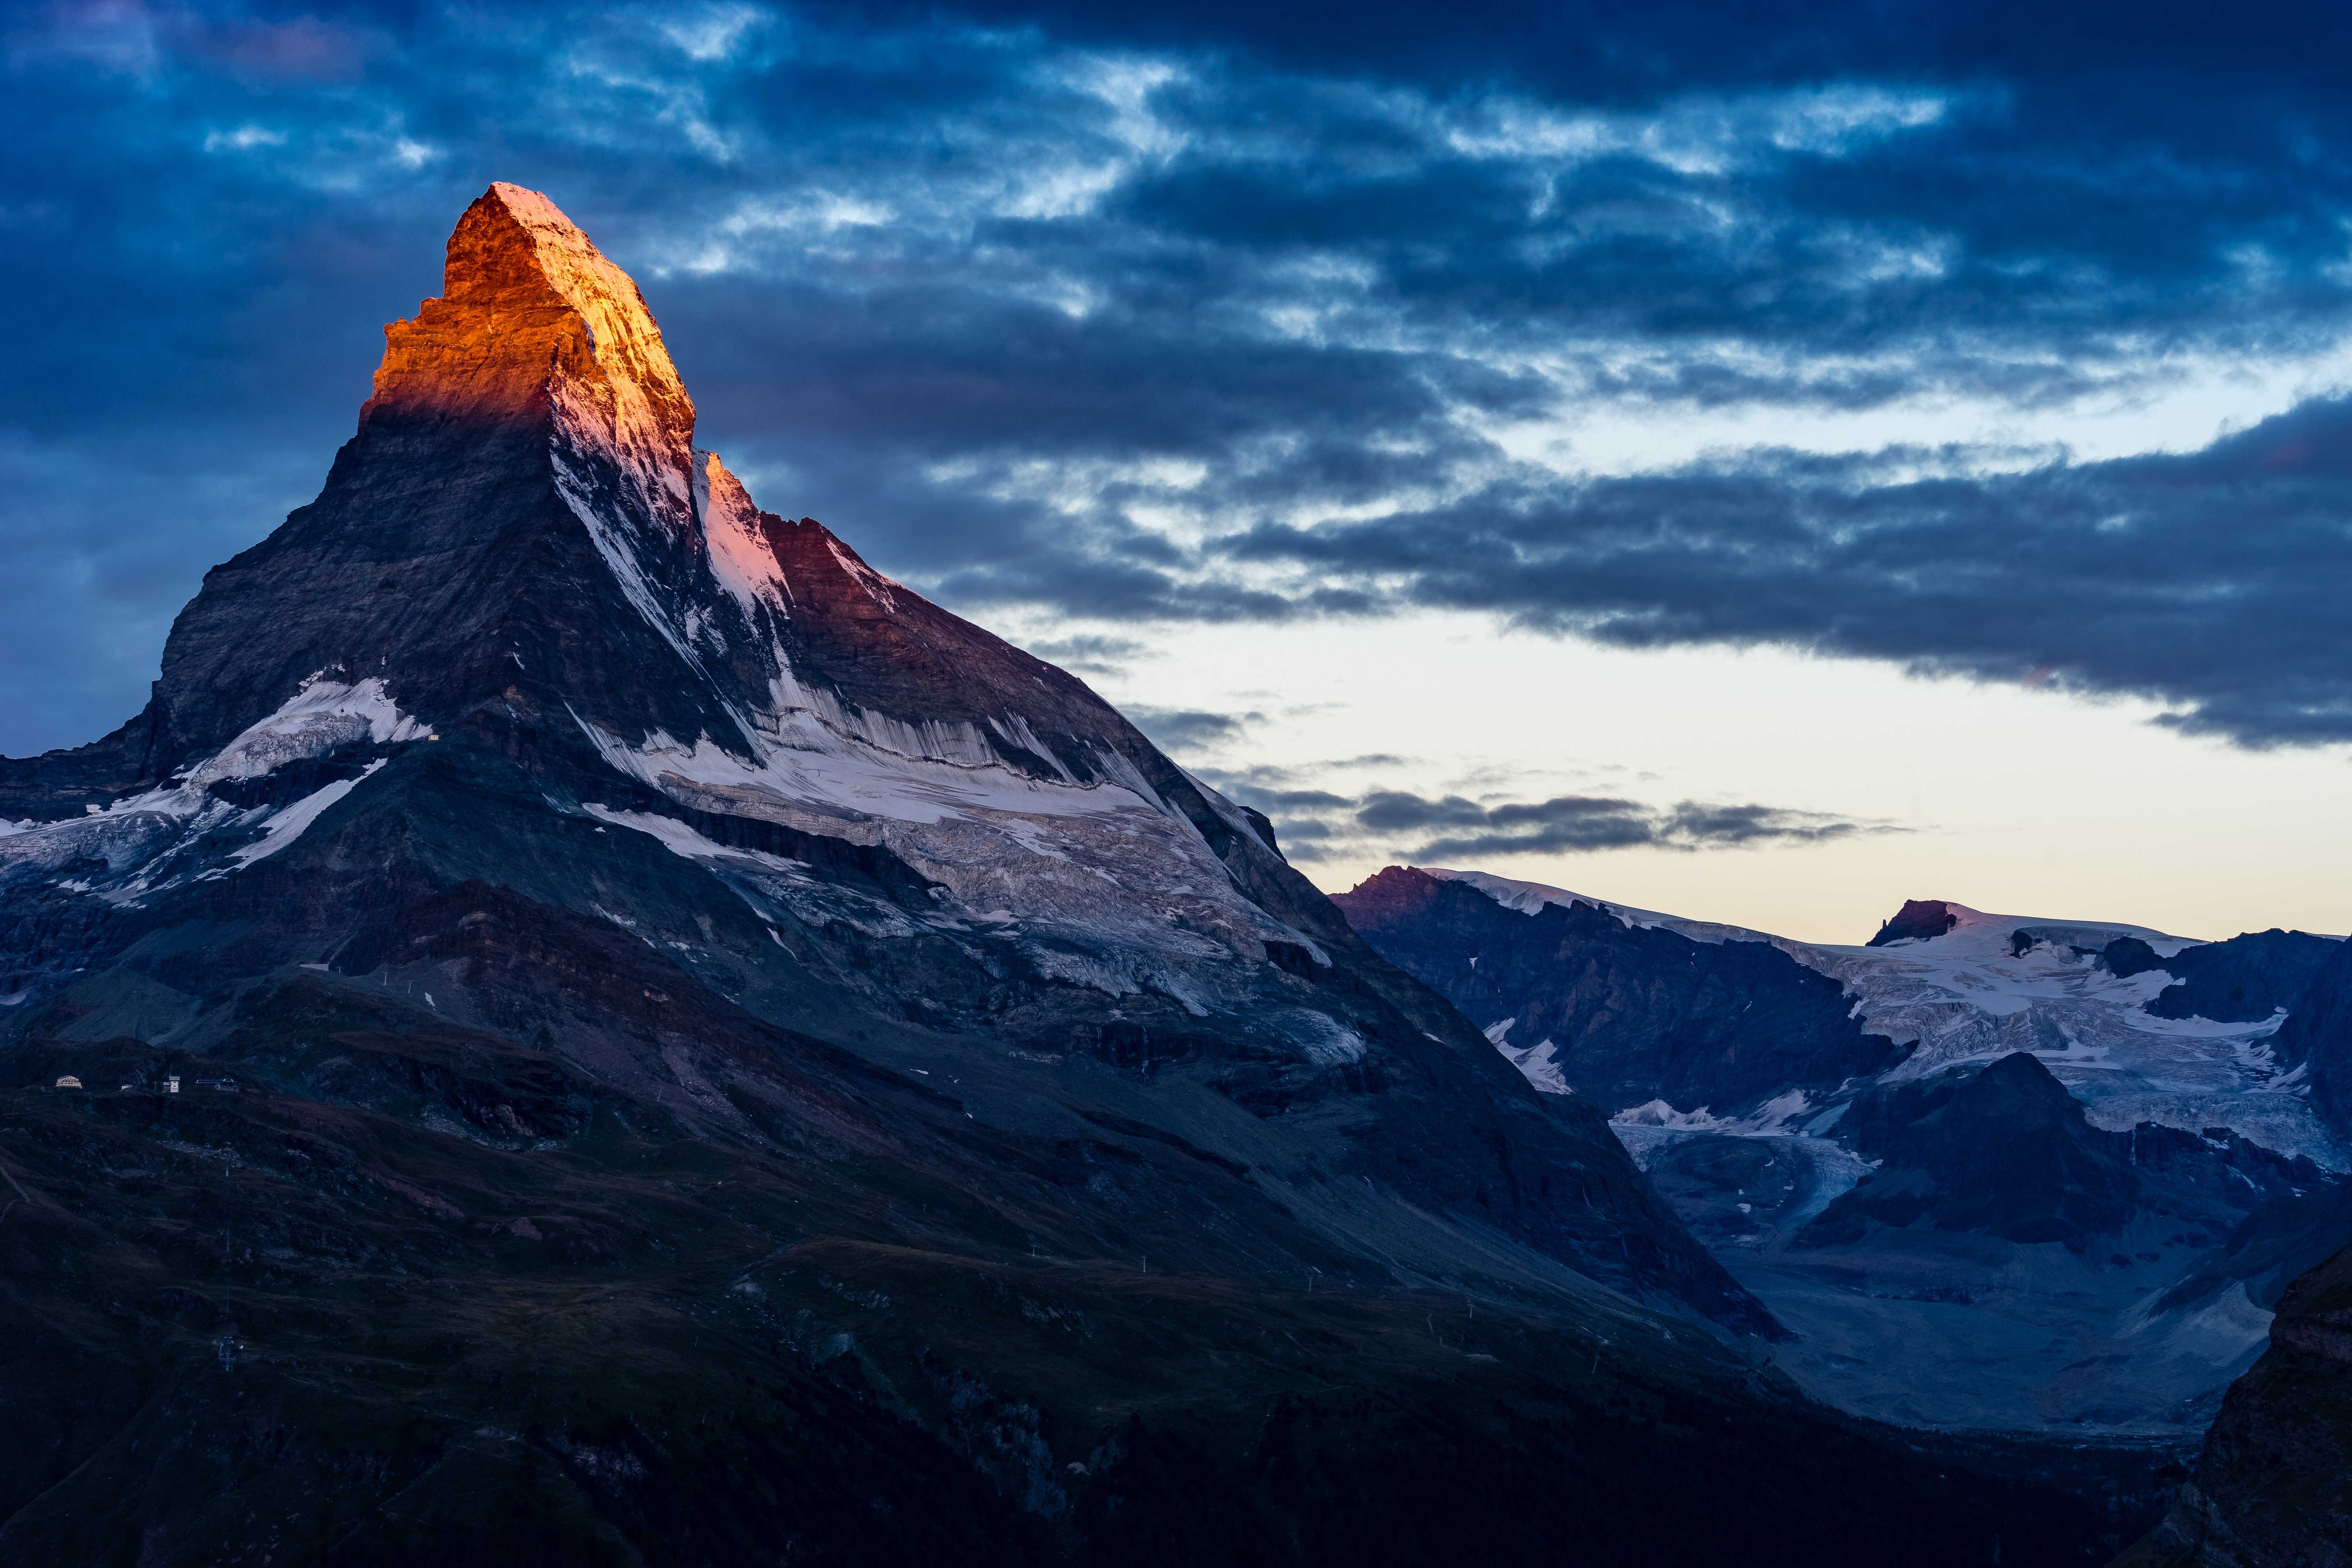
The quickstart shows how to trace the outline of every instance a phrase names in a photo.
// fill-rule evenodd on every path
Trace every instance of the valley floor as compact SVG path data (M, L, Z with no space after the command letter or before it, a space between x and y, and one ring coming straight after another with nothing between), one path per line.
M2195 1438L2210 1421L2229 1384L2251 1366L2266 1343L2271 1316L2235 1282L2194 1302L2161 1310L2164 1296L2203 1253L2152 1230L2080 1255L2057 1243L2021 1245L1989 1237L1924 1230L1878 1230L1850 1245L1801 1244L1800 1233L1870 1167L1828 1139L1787 1135L1738 1138L1637 1125L1617 1131L1698 1237L1796 1337L1775 1350L1776 1363L1811 1395L1839 1408L1906 1426L1956 1430L2001 1430L2101 1437Z
M2176 1320L2128 1329L2148 1291L1985 1289L1985 1270L1964 1262L1894 1271L1883 1255L1841 1262L1813 1255L1802 1261L1781 1256L1726 1259L1741 1283L1762 1299L1798 1338L1776 1349L1776 1364L1822 1402L1900 1425L1947 1429L2036 1430L2094 1436L2167 1436L2193 1443L2210 1422L2229 1383L2251 1365L2266 1342L2271 1315L2248 1300L2242 1284Z

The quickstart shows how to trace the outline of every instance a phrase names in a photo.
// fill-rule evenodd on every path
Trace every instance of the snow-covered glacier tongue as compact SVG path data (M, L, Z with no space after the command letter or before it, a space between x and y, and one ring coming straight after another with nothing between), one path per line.
M2347 950L2337 938L2275 931L2205 942L2124 923L1989 914L1941 900L1907 902L1869 943L1837 947L1612 904L1557 888L1459 870L1391 868L1335 900L1376 949L1455 1002L1539 1090L1591 1100L1696 1233L1799 1333L1780 1360L1823 1398L1911 1424L2193 1431L2262 1347L2270 1306L2291 1279L2352 1238L2346 1125L2313 1084L2352 1068L2352 1037L2339 1026L2284 1028L2299 1011L2318 1018Z
M2019 1051L2032 1052L2085 1105L2094 1124L2119 1131L2147 1122L2194 1131L2221 1126L2284 1153L2305 1155L2334 1171L2347 1168L2345 1145L2310 1108L2298 1065L2279 1060L2269 1042L2336 942L2335 939L2284 932L2255 933L2221 942L2176 937L2138 926L1990 914L1937 900L1945 931L1853 948L1785 943L1793 957L1848 984L1869 1027L1920 1044L1894 1077L1918 1077ZM2251 947L2255 965L2269 971L2260 949L2300 945L2251 1010L2244 984L2217 986L2216 1017L2195 1011L2194 962Z

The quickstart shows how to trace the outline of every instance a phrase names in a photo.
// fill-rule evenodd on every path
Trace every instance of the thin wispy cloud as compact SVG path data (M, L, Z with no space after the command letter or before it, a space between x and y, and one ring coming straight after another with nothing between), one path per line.
M1433 793L1383 784L1349 787L1349 775L1366 764L1396 764L1402 760L1386 756L1292 769L1196 769L1231 797L1265 814L1274 825L1286 858L1303 866L1389 860L1427 864L1524 856L1552 858L1636 848L1678 852L1804 847L1915 831L1906 823L1748 803L1653 803L1618 795L1564 794L1538 799L1515 798L1508 793Z

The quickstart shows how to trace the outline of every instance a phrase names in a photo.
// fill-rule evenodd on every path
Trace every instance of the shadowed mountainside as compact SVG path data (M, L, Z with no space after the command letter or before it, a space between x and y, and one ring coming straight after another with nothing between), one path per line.
M1792 1332L1778 1361L1820 1397L1906 1425L2144 1434L2202 1431L2232 1378L2262 1353L2271 1307L2288 1281L2352 1237L2339 1141L2318 1110L2344 1049L2326 1002L2344 949L2337 939L2276 931L2202 943L2130 924L1992 914L1946 900L1911 900L1864 946L1806 943L1474 871L1391 868L1338 900L1383 952L1462 1003L1539 1089L1607 1096L1618 1132L1683 1219ZM1763 952L1802 973L1824 1005L1796 1010L1725 984L1727 974L1771 973ZM1632 1060L1662 1069L1645 1082L1588 1070L1594 1042L1633 1043ZM1840 1078L1855 1036L1906 1042L1894 1058ZM1696 1040L1708 1048L1659 1064L1640 1043ZM1561 1020L1563 993L1597 1002Z
M1821 1519L1836 1516L1843 1561L1885 1563L2092 1562L2151 1516L2163 1455L1897 1435L1822 1409L1689 1325L1590 1298L1404 1289L1318 1238L1205 1152L1132 1124L1067 1137L1024 1136L966 1115L960 1100L740 1014L657 956L470 888L409 924L465 952L509 1007L541 989L602 1023L606 1049L646 1053L685 1006L706 1079L757 1131L712 1134L507 1034L446 1021L398 978L293 973L252 985L201 1053L131 1041L22 1043L6 1054L0 1128L12 1203L0 1216L10 1404L0 1554L12 1561L719 1564L761 1563L1421 1563L1549 1561L1567 1538L1590 1563L1816 1562ZM41 1088L67 1068L102 1089ZM226 1071L237 1093L193 1087Z
M2344 947L2340 940L2274 929L2184 948L2169 957L2160 957L2139 938L2119 938L2101 950L2101 959L2112 972L2123 977L2160 968L2177 979L2146 1005L2150 1014L2168 1018L2205 1017L2221 1021L2258 1022L2299 1006L2318 973Z
M1791 1089L1829 1089L1901 1061L1904 1051L1884 1036L1867 1034L1849 1016L1853 1004L1837 983L1761 942L1696 942L1673 931L1631 924L1595 903L1545 904L1531 914L1510 910L1465 884L1393 866L1333 900L1368 944L1449 1000L1475 1022L1510 1022L1502 1042L1517 1052L1540 1052L1567 1087L1612 1112L1659 1100L1679 1109L1734 1116Z
M1859 1240L1875 1226L1972 1232L2023 1244L2061 1243L2079 1254L2104 1238L2117 1244L2135 1221L2208 1236L2272 1202L2321 1190L2326 1174L2308 1160L2289 1159L2223 1132L2218 1138L2146 1123L2126 1132L2091 1127L2082 1107L2034 1056L2021 1051L1980 1068L1956 1068L1926 1079L1876 1086L1859 1096L1844 1113L1837 1135L1876 1169L1833 1202L1796 1237L1796 1245L1819 1247Z
M2295 1280L2280 1300L2267 1352L2229 1391L2191 1478L2158 1529L2118 1560L2116 1568L2323 1568L2352 1561L2352 1248L2347 1248Z

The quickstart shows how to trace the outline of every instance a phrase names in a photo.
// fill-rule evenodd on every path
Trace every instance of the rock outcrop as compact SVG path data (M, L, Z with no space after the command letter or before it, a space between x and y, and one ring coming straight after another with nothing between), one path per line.
M1885 922L1865 945L1881 948L1897 942L1930 939L1948 933L1958 923L1958 916L1942 900L1907 900L1894 917Z
M2268 1349L2226 1395L2190 1480L2181 1487L2166 1519L2153 1533L2117 1560L2116 1568L2332 1568L2352 1562L2352 1248L2347 1248L2295 1280L2279 1302Z
M2224 1022L2261 1022L2299 1006L2318 973L2344 947L2338 939L2276 929L2186 947L2168 957L2158 956L2144 940L2120 937L2100 950L2101 962L2114 973L2124 976L2161 969L2177 980L2146 1004L2147 1012L2165 1018L2203 1017Z
M2120 1237L2141 1217L2209 1246L2219 1246L2244 1216L2276 1200L2292 1200L2325 1187L2327 1174L2308 1160L2287 1159L2220 1130L2201 1134L2147 1123L2124 1132L2093 1128L2081 1106L2034 1055L2016 1052L1988 1065L1874 1088L1854 1100L1835 1132L1876 1170L1831 1204L1796 1239L1801 1247L1854 1242L1874 1226L1973 1233L2021 1244L2060 1243L2079 1253Z
M2298 1065L2306 1072L2312 1106L2339 1136L2352 1142L2352 943L2343 943L2314 976L2309 987L2270 1040L2281 1059Z

